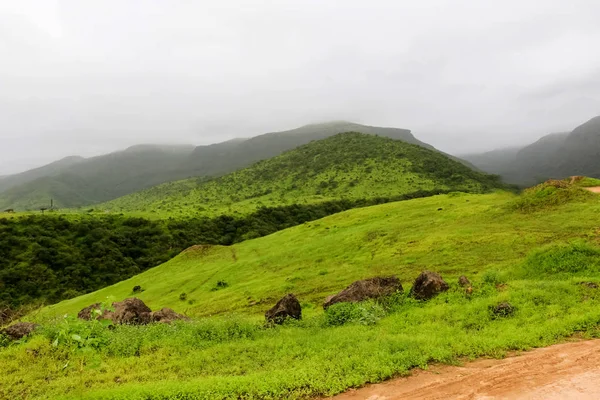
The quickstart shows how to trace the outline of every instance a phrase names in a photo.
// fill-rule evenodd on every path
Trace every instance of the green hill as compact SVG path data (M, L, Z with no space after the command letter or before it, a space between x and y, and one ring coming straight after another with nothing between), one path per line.
M33 210L49 206L50 200L59 208L84 206L107 201L163 183L193 177L216 177L248 166L255 162L273 157L304 144L343 132L352 131L389 137L435 150L431 146L416 139L409 130L368 126L345 122L332 122L321 124L314 124L287 131L269 133L246 139L235 139L205 146L169 146L147 145L134 146L126 150L87 159L72 157L37 169L6 177L0 180L0 209Z
M173 177L180 178L190 176L185 172L178 170L182 160L192 152L194 146L165 146L143 145L131 147L127 150L87 159L73 158L70 163L62 162L59 167L53 164L24 173L7 177L0 182L0 210L11 208L18 210L35 210L41 207L49 207L51 199L54 200L54 206L60 208L73 207L105 201L170 180Z
M482 192L501 185L491 176L480 173L435 151L399 140L359 133L344 133L305 145L268 160L261 161L248 168L212 180L194 179L168 183L100 205L98 209L116 211L135 211L194 214L246 213L262 206L313 203L343 198L348 199L366 199L380 197L391 197L413 192L434 190L450 191Z
M353 210L231 246L196 246L167 263L105 289L52 306L29 316L45 324L32 338L13 345L0 342L0 397L39 399L212 399L303 399L331 395L353 387L409 373L411 369L434 363L453 363L480 356L503 357L506 353L555 343L576 334L580 337L597 337L600 318L600 294L593 284L600 282L600 249L596 243L600 197L594 196L569 200L546 208L525 212L514 209L515 194L499 192L485 195L450 194ZM96 302L112 302L131 296L136 284L144 290L136 295L154 309L167 306L202 319L169 325L119 326L109 331L99 323L86 323L63 317ZM321 306L326 296L337 292L356 279L391 274L399 276L405 291L385 301L334 306L324 312ZM303 307L303 320L270 329L263 326L262 313L288 292L296 293ZM424 269L440 272L450 285L450 290L427 302L417 301L408 296L413 279ZM472 293L459 287L455 280L464 273L472 280ZM502 302L510 302L511 311L500 315L494 308ZM60 319L54 324L47 320L55 316Z
M69 168L82 162L86 159L82 158L84 157L70 156L44 166L16 174L4 176L0 177L0 193L14 187L26 184L37 179L48 176L54 176Z

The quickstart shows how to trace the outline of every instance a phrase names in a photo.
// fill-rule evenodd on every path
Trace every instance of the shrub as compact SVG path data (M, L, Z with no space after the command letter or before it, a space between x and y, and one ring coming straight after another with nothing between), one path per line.
M187 294L185 293L181 293L179 296L179 300L182 301L186 301L187 299Z
M558 180L550 180L526 190L517 199L507 205L511 209L515 209L524 212L533 212L542 209L554 207L571 202L584 201L594 198L595 195L588 191L577 186L573 185L566 181Z
M338 303L331 306L325 311L325 325L330 326L340 326L352 322L356 322L363 325L375 325L379 320L385 316L386 312L382 306L373 301L364 301L366 302L354 303Z
M600 270L600 248L584 241L580 240L567 244L549 245L533 251L526 259L523 266L525 272L528 276L596 273Z

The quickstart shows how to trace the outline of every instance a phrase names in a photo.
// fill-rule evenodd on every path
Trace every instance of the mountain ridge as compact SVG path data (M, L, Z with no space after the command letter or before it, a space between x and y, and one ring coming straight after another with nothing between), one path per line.
M421 190L449 190L482 192L492 187L501 187L495 178L478 172L436 151L395 139L355 132L347 132L311 142L266 160L258 161L249 167L212 179L195 178L166 183L99 205L97 209L119 211L178 212L188 214L206 213L211 214L252 211L263 206L312 203L343 198L348 199L388 197Z
M104 202L163 183L193 177L213 177L225 174L250 165L255 162L273 157L314 140L326 138L351 128L363 133L390 137L431 149L435 149L430 145L416 139L409 129L375 127L346 122L333 122L324 124L313 124L286 131L272 132L250 138L236 138L224 142L201 146L183 145L136 145L124 150L85 159L73 166L67 166L56 173L48 173L48 166L37 168L38 174L22 183L1 189L12 176L0 180L0 209L33 210L48 206L52 198L57 207L80 207Z

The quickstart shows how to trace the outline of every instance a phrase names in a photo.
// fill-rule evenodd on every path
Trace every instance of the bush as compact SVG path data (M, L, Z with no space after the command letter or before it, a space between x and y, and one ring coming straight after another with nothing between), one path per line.
M526 190L517 199L508 205L509 208L524 212L532 212L547 208L554 207L572 202L585 201L592 199L596 196L588 191L577 186L573 185L566 181L558 180L550 180Z
M567 244L549 245L533 251L526 259L523 268L527 276L552 275L593 274L600 272L600 247L581 240Z
M379 304L373 301L364 301L366 302L354 303L338 303L331 306L325 311L325 325L330 326L340 326L352 322L356 322L363 325L373 325L386 315L384 308Z

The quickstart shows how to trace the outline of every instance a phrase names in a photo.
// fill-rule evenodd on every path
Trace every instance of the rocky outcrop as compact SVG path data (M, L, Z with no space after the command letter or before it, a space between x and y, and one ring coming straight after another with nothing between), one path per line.
M403 288L398 278L394 276L388 277L376 277L368 279L356 281L339 293L333 296L329 296L326 300L323 307L326 309L334 304L344 302L358 302L366 300L379 298L391 295L399 291L402 292Z
M423 271L416 279L411 290L410 295L416 299L421 300L428 300L443 292L447 291L449 287L439 274L429 271Z
M301 306L297 298L292 294L288 294L278 301L274 307L273 307L265 313L265 318L268 323L281 324L288 318L291 318L299 320L302 317Z
M464 287L469 287L471 286L471 282L470 281L466 276L463 275L459 277L458 282L459 286Z
M102 310L101 303L95 303L83 309L78 313L77 318L85 320L90 320L95 316L95 320L113 320L114 316L113 312L109 310Z
M18 340L32 333L39 325L34 323L24 322L19 322L1 330L0 333L4 334L13 340Z
M152 318L151 310L143 301L137 298L129 298L119 302L113 303L114 310L113 322L116 324L121 324L140 325L150 323Z
M510 316L515 313L515 308L510 303L506 302L502 302L494 306L491 306L490 309L495 318L502 317L506 317Z
M141 300L137 298L128 298L121 302L117 302L113 303L114 311L105 310L95 318L98 320L105 319L110 320L115 324L141 325L153 322L169 323L176 320L189 320L189 318L183 315L177 313L173 310L169 308L164 308L158 311L152 312L150 308ZM101 310L101 303L95 303L85 308L78 313L78 318L86 320L91 320L94 314L94 310Z
M181 314L176 313L175 311L169 308L162 308L161 310L157 311L151 313L151 321L153 322L170 323L177 320L189 320L189 318Z

